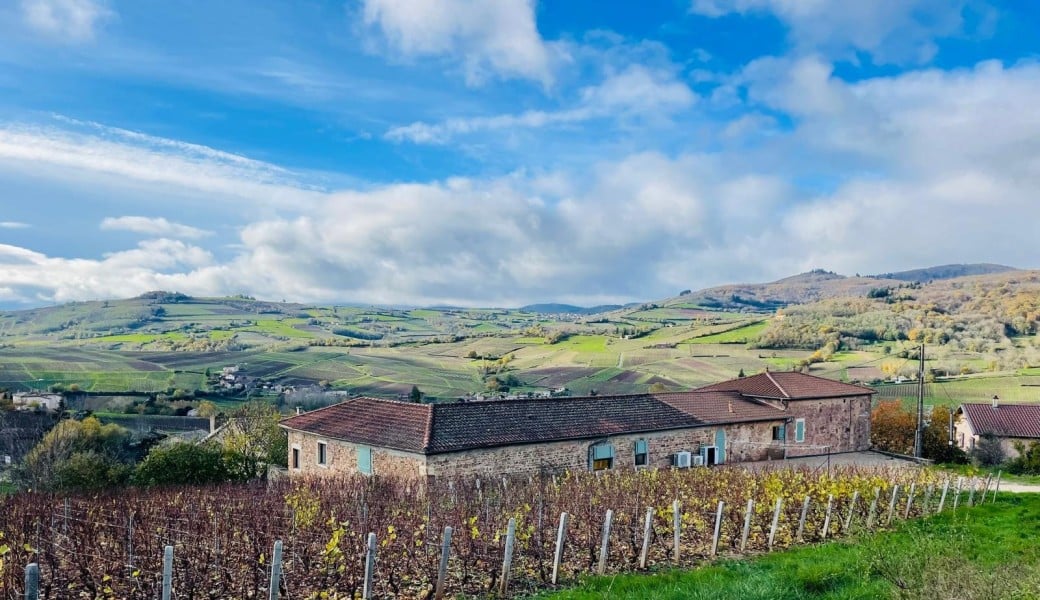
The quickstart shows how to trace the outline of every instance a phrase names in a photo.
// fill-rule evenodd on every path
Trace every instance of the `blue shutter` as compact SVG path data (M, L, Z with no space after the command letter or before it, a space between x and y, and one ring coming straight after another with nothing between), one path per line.
M370 475L372 472L372 449L369 447L357 447L357 467L359 472L363 474Z
M783 424L779 426L779 434L780 440L786 440L786 426L787 425Z
M594 446L593 447L593 460L610 459L614 458L614 450L612 444L599 444Z
M725 455L726 435L724 429L717 429L715 438L716 454L716 461L719 465L725 463Z
M642 439L635 442L635 454L645 454L649 451L647 450L648 446L647 441Z
M805 424L804 419L798 419L795 423L796 427L795 432L795 442L804 442L805 432Z

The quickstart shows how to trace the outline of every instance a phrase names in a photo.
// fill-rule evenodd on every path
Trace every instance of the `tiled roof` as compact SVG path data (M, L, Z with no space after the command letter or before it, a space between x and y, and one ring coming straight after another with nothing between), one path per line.
M783 419L783 413L778 409L746 399L737 393L695 392L679 393L466 402L423 405L367 398L358 398L282 421L284 427L347 441L429 454L499 446L604 437L612 435L697 427L715 424Z
M961 406L974 431L977 435L991 434L1001 437L1040 438L1040 404L999 404L995 409L991 403L965 403Z
M413 452L423 452L426 447L432 419L432 405L418 404L389 400L360 397L282 420L281 425L289 429L303 431L331 438Z
M783 372L767 372L747 377L735 379L703 387L699 391L735 391L747 396L764 398L787 399L791 400L848 396L858 396L875 393L872 389L793 371Z
M731 423L780 419L784 418L782 411L775 407L751 400L733 392L699 391L658 394L655 397L668 404L693 416L704 423Z

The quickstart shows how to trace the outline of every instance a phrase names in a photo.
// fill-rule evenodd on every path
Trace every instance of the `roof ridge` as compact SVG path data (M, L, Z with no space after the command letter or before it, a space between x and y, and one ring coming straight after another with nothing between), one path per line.
M422 446L424 454L427 454L430 449L436 411L436 404L428 404L424 406L427 410L427 414L426 425L424 433Z
M773 378L770 372L767 369L764 373L769 380L769 381L773 383L783 396L787 398L791 398L790 394L788 394L784 388Z
M280 420L280 423L292 420L294 418L319 412L328 410L356 400L364 398L363 396L359 396L351 398L349 397L341 401L311 410L289 415L285 418Z

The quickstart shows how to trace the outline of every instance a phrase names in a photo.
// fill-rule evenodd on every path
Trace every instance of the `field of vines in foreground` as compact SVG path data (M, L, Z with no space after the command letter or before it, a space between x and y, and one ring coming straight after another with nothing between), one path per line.
M681 518L679 563L687 566L703 561L710 552L718 501L725 501L718 554L739 552L748 498L755 501L747 552L765 551L778 497L783 500L773 547L794 545L805 496L811 497L803 538L807 542L823 539L827 499L833 495L833 517L826 535L839 535L850 513L854 530L866 525L871 501L879 489L878 521L884 525L895 483L904 491L914 482L919 495L910 505L910 517L934 511L940 499L933 474L921 471L837 468L827 472L782 469L754 472L737 467L706 469L567 474L539 478L439 480L426 486L394 479L354 477L248 485L118 490L97 495L62 496L26 492L0 499L0 548L7 547L0 569L0 599L20 598L25 564L40 564L41 598L106 598L151 599L159 597L163 547L174 546L173 597L180 599L266 598L273 542L284 542L281 598L352 598L361 596L367 533L375 533L378 541L373 597L429 598L437 575L443 527L454 527L446 595L489 595L500 578L507 522L513 517L517 523L510 591L516 594L550 586L559 514L571 514L559 579L570 583L597 567L605 512L614 511L606 572L638 570L647 507L654 508L647 567L673 565L673 501L679 500ZM904 518L908 497L900 490L897 515Z

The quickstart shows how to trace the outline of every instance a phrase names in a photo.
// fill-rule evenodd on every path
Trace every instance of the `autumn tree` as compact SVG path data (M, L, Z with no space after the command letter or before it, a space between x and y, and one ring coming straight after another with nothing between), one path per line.
M871 412L871 441L873 446L881 450L903 454L913 454L916 428L916 422L914 416L902 408L900 400L883 401Z
M245 480L262 477L266 472L267 465L286 465L288 461L287 433L279 426L281 415L276 408L262 401L252 401L244 405L233 414L218 436L223 449L230 455L226 458L231 461L230 468L233 478Z
M967 462L967 455L954 444L950 444L950 427L951 409L946 406L938 405L933 408L930 420L925 427L923 435L923 456L940 463L962 463Z
M27 455L23 463L16 472L16 479L26 487L52 490L95 489L125 483L130 475L134 458L130 432L123 427L113 424L104 425L94 417L89 417L81 421L67 420L59 422Z

